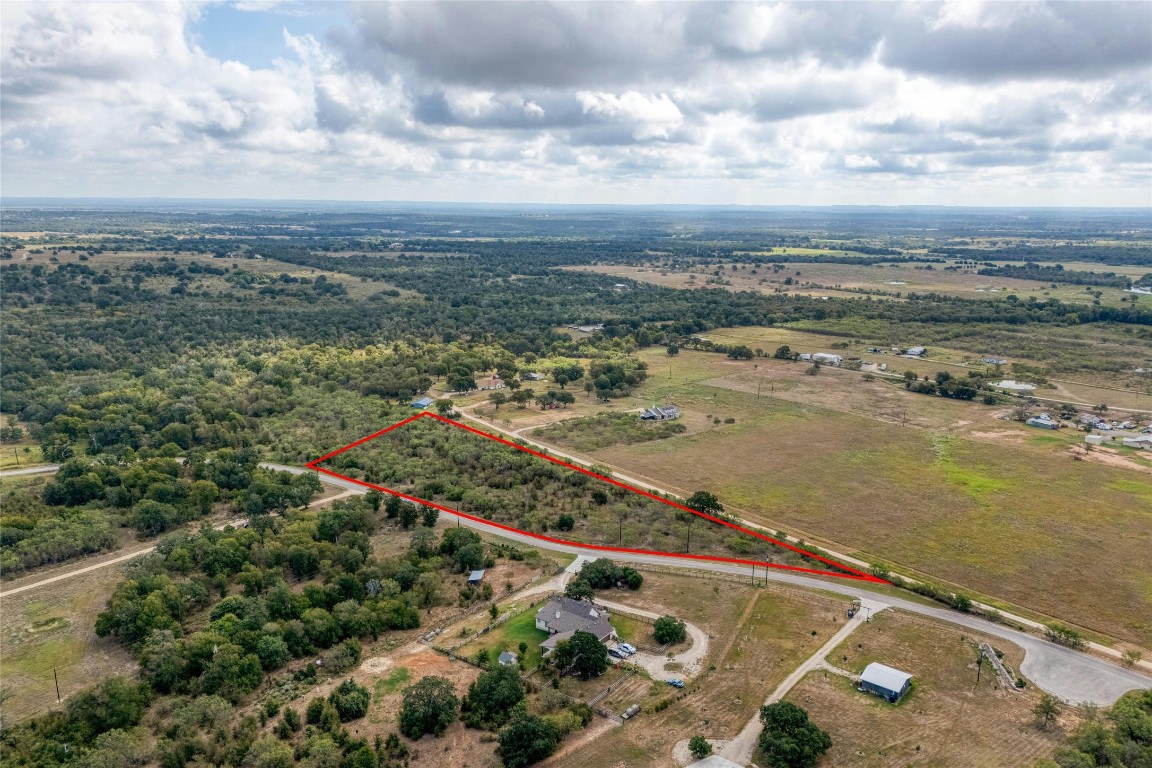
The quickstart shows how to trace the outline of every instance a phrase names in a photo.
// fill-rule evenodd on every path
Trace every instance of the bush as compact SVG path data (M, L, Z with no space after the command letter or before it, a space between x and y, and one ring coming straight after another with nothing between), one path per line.
M812 768L832 745L829 735L810 721L805 710L789 702L779 702L761 707L760 720L765 725L757 744L768 759L770 765L791 768Z
M689 742L689 749L692 755L699 760L704 758L711 754L713 750L712 745L702 736L698 735L691 738Z
M428 676L403 691L403 699L399 719L399 727L402 734L414 740L428 733L438 736L442 735L447 726L456 720L459 701L451 682L444 678L436 676Z
M357 684L349 678L339 685L329 697L329 701L335 708L338 713L341 722L346 722L364 717L367 713L371 698L368 689Z
M1045 636L1052 642L1071 648L1079 650L1086 646L1086 642L1082 634L1071 628L1061 624L1054 623L1048 625L1045 629Z
M656 620L653 633L655 641L659 644L672 644L683 642L687 637L687 633L685 624L674 617L668 616L664 616Z
M543 718L520 713L499 735L499 753L506 768L524 768L546 758L554 752L560 740L559 732L555 726Z

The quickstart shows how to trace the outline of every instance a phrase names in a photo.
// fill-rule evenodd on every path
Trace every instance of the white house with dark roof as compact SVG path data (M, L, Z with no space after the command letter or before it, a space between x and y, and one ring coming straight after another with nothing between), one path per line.
M555 596L537 612L535 620L536 629L549 632L550 637L541 644L544 655L548 655L560 641L570 639L577 630L591 633L602 643L617 639L616 632L609 622L609 614L607 610L587 600L577 600L563 596Z
M643 420L654 420L658 421L675 419L680 417L681 413L679 408L674 405L667 405L663 406L654 406L642 412L640 418Z

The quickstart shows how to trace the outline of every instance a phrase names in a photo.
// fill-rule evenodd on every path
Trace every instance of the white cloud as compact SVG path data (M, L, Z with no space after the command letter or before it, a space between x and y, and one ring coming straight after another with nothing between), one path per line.
M198 4L6 4L0 35L0 142L6 195L140 195L531 200L566 194L572 202L948 202L1029 203L1080 196L1085 204L1145 204L1151 180L1152 38L1146 4L1010 3L889 4L848 3L569 3L370 3L325 35L283 33L283 56L264 69L215 58L197 45ZM263 3L244 6L252 15L266 12Z

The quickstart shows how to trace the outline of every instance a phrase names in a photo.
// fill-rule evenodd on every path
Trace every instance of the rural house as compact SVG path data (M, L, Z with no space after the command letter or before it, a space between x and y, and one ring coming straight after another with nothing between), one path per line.
M587 600L577 600L562 596L556 596L537 612L535 620L536 628L550 633L550 637L541 644L544 656L548 655L560 641L570 639L576 631L590 632L602 642L617 639L615 631L608 619L608 611Z
M915 346L907 349L903 354L907 357L924 357L926 354L926 348L922 346Z
M1025 423L1030 426L1046 429L1054 430L1060 427L1059 422L1052 419L1049 414L1044 413L1039 416L1027 419Z
M1008 360L998 357L986 356L981 358L981 362L986 364L997 365L1005 365Z
M1152 449L1152 436L1146 435L1141 435L1143 436L1122 439L1122 445L1126 447L1141 449Z
M826 365L839 366L842 364L843 360L842 356L828 353L815 353L811 355L811 360Z
M908 691L912 675L873 661L868 665L860 676L860 690L881 696L891 703L895 703Z
M470 573L467 583L474 586L481 583L485 574L485 570L475 570Z
M659 421L679 418L681 413L678 407L674 405L666 405L664 406L655 406L643 411L640 418L643 420L654 420Z
M410 407L423 409L432 406L434 402L433 398L426 396L413 401Z

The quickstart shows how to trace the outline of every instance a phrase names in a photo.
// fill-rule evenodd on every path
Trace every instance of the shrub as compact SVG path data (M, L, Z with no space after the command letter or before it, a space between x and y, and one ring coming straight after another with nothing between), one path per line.
M657 643L662 644L672 644L685 641L687 633L685 624L674 617L668 616L663 616L655 621L653 636Z
M337 711L341 722L346 722L364 717L367 713L371 698L368 689L348 679L335 689L329 697L329 701Z

